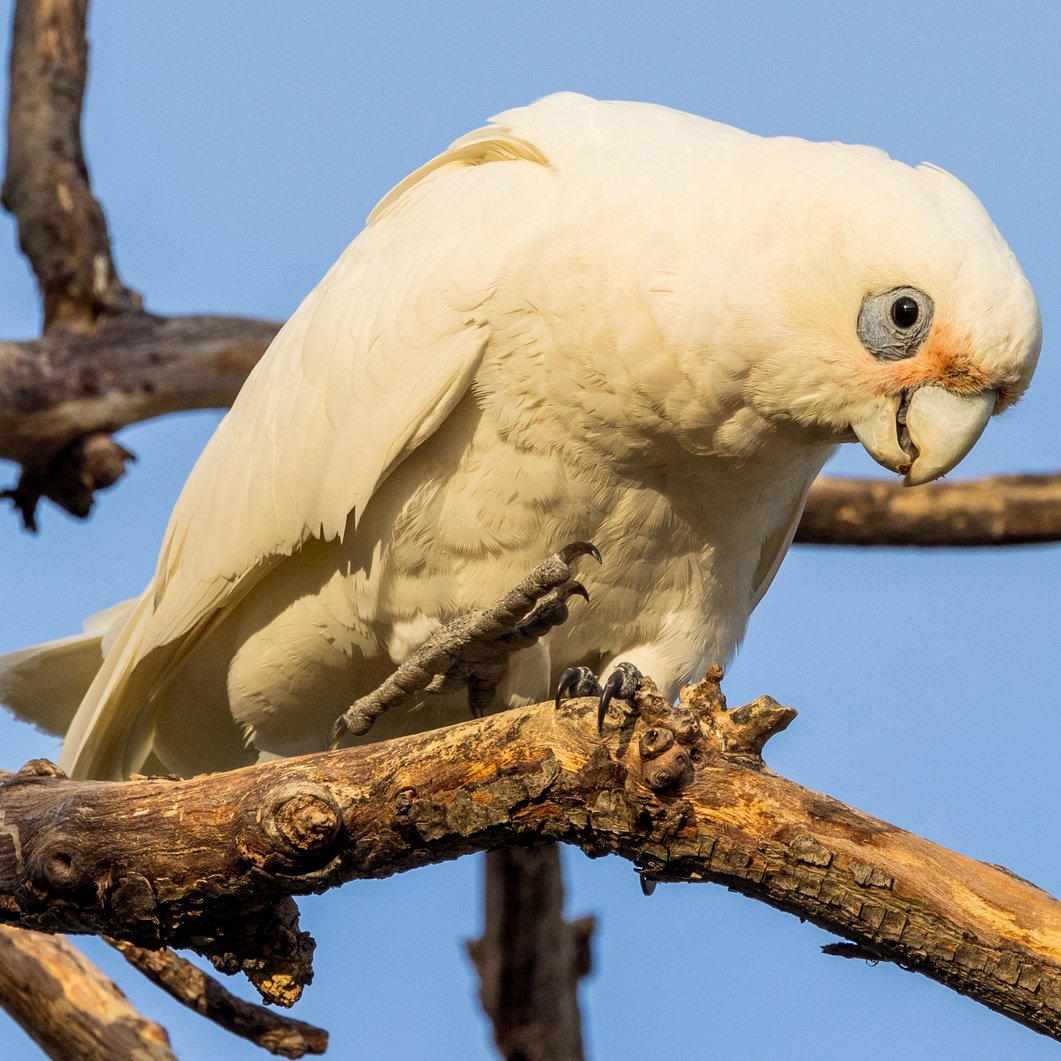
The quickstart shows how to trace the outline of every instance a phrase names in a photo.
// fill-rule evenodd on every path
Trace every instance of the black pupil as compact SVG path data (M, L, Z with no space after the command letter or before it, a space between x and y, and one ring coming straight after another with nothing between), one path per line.
M919 306L913 299L907 296L903 296L895 301L892 306L891 315L896 326L902 329L909 329L917 322L919 315Z

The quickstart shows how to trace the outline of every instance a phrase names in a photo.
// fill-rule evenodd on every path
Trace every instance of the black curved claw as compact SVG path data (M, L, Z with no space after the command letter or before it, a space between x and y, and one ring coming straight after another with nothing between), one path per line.
M634 694L637 688L637 684L641 676L640 671L632 664L625 662L620 662L610 674L604 684L598 705L597 724L598 734L602 732L604 719L611 701L614 698L629 700Z
M336 750L341 739L345 736L348 731L348 725L344 716L340 716L336 719L331 732L328 750Z
M558 683L555 700L555 708L559 709L565 695L573 690L577 684L580 676L580 668L576 667L569 667L562 674Z
M559 708L564 698L570 696L583 696L596 695L601 691L595 675L588 667L582 666L568 667L561 675L557 688L555 707Z
M583 555L590 555L599 563L603 562L600 552L593 543L586 541L576 541L566 545L559 550L558 554L564 563L569 563L573 560Z
M657 886L657 882L648 878L641 871L639 878L642 894L647 897L653 894Z
M590 594L584 585L580 582L576 580L571 582L557 592L557 597L563 601L573 595L580 595L587 603L590 599Z
M613 671L606 680L599 700L597 714L597 726L598 734L602 733L604 719L612 699L622 686L623 676L619 671Z

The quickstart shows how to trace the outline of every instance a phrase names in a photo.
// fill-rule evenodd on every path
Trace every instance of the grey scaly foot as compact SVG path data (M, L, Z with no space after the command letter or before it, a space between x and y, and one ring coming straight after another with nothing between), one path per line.
M488 708L512 653L529 646L568 618L567 600L576 593L588 600L586 588L573 580L572 562L587 554L600 561L600 553L591 542L572 542L548 558L491 607L462 616L436 630L378 689L356 701L334 724L330 745L334 749L345 734L363 735L383 712L399 706L417 693L447 692L467 685L471 712L477 718Z
M557 690L555 703L558 708L564 699L598 695L597 724L598 733L602 732L603 722L612 699L630 701L636 691L642 673L631 663L621 661L609 675L602 686L591 670L584 666L568 668L561 676Z

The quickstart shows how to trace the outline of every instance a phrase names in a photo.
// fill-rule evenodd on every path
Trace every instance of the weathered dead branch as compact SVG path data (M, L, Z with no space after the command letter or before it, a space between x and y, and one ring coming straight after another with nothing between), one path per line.
M0 1003L49 1057L61 1061L98 1061L99 1057L114 1061L175 1061L165 1029L139 1015L116 985L63 937L0 925Z
M121 282L114 262L104 212L91 190L80 130L88 54L85 26L88 0L20 0L15 6L11 49L6 172L0 200L16 219L20 244L38 280L44 308L44 336L36 341L0 343L0 457L22 465L18 485L6 493L32 530L38 501L45 496L75 516L87 516L96 492L119 479L131 454L108 436L120 428L170 411L227 406L279 327L271 322L219 317L164 318L144 313L140 296Z
M0 457L22 464L23 476L11 495L30 526L38 499L46 497L78 517L89 514L95 490L111 485L121 473L129 453L108 437L122 427L173 411L228 407L280 326L275 322L229 317L161 317L140 313L115 318L90 335L52 333L39 340L0 344ZM972 547L1061 542L1061 473L1035 475L1011 475L927 485L911 490L889 481L823 477L813 485L795 542L827 545ZM95 463L84 454L98 454Z
M112 934L146 946L191 946L228 971L243 968L269 1000L290 1004L308 979L311 943L299 933L289 897L493 848L563 840L593 854L616 853L632 861L650 881L714 881L814 922L884 958L923 973L1043 1033L1061 1039L1061 904L1014 874L958 855L771 773L760 761L761 746L795 714L766 698L726 712L715 671L672 709L647 682L637 696L638 714L610 720L602 742L595 735L593 700L570 701L558 712L546 704L391 742L285 760L189 781L74 782L34 763L0 786L0 914L10 923L55 930Z
M1026 993L1038 967L1003 936L1000 950L952 944L954 933L919 936L923 919L950 918L946 909L913 914L864 897L913 887L916 863L890 888L863 872L842 843L824 869L849 874L864 892L845 893L827 873L815 878L811 834L745 832L727 818L700 820L716 804L693 799L713 770L750 772L764 781L774 776L708 742L706 770L692 760L698 744L680 739L655 760L654 736L632 757L628 734L612 762L591 742L575 740L567 717L554 732L548 711L517 723L523 748L503 752L496 720L481 727L495 743L476 748L484 773L432 787L433 739L395 745L383 759L390 782L360 782L385 799L376 818L360 804L356 786L338 779L348 760L332 758L251 779L242 774L170 787L158 782L84 788L30 769L8 783L0 807L18 811L25 793L46 794L40 814L0 830L23 877L12 880L6 913L11 920L92 931L131 918L131 934L145 942L186 938L228 970L243 968L269 998L291 1002L308 978L311 949L287 895L328 887L346 878L385 873L497 843L534 843L549 837L627 854L657 877L718 879L782 907L801 910L816 903L826 912L805 914L856 940L862 951L903 960L910 949L929 973L1052 1035L1057 1027L1008 997L993 1002L998 980ZM142 312L140 296L118 278L102 208L92 193L79 130L87 61L86 0L17 0L13 35L4 203L18 221L20 242L39 281L44 307L44 337L37 341L0 343L0 456L21 464L20 483L8 494L31 529L40 498L47 497L74 515L87 515L96 492L119 479L131 454L109 436L123 426L175 410L227 406L277 330L272 322L215 317L164 318ZM964 482L908 492L892 484L826 480L815 485L797 540L833 544L979 545L1061 540L1061 475ZM508 896L527 927L505 932L506 897L499 893L477 952L485 1000L502 1050L519 1053L524 1031L547 1013L562 1013L577 1036L574 986L585 949L579 927L559 920L559 875L549 870L547 917L519 887ZM128 836L125 816L134 806L163 829L153 849L188 854L174 805L195 818L236 845L226 853L207 845L202 862L184 867L177 883L164 877L166 858L134 858L133 847L107 848ZM222 997L154 952L120 944L142 962L197 1008L226 1009ZM522 1013L516 993L533 980L520 968L554 952L568 992L553 1005L548 984ZM42 1043L90 1018L87 1011L27 1029ZM549 861L547 852L516 849L493 858L495 884L508 864ZM494 942L512 934L537 941L537 958L518 951L502 960ZM954 972L986 953L982 997ZM374 820L394 845L392 866L371 836ZM168 1047L145 1021L137 1047L152 1043L167 1057ZM890 933L902 917L909 918L891 949L870 936ZM1048 974L1043 989L1056 1023L1056 976ZM861 902L869 914L847 912L849 930L837 923L838 910ZM393 786L422 772L420 795ZM257 784L270 783L273 803L257 804ZM361 770L373 768L367 753L347 753ZM665 786L645 804L645 779ZM251 911L266 909L277 919L256 924ZM576 810L580 785L593 811ZM524 803L510 798L522 783L530 794ZM232 796L241 802L234 820L226 812ZM675 792L665 792L672 769L678 770ZM57 1056L80 1056L72 1046L59 1046ZM451 747L479 736L468 729ZM83 819L95 827L80 836Z
M110 319L88 335L53 330L37 341L0 344L0 457L19 463L23 470L17 487L9 492L29 529L35 526L35 511L40 498L45 496L73 515L83 517L90 512L96 490L109 486L121 476L131 454L108 436L121 427L170 412L228 406L279 327L272 322L222 317L159 317L141 312Z
M168 412L228 405L279 327L274 322L222 317L160 317L142 313L139 295L122 285L113 262L103 211L92 194L81 141L80 126L88 48L85 32L86 0L19 0L15 7L8 120L8 156L2 203L17 217L21 244L39 281L45 306L45 337L36 341L0 343L0 456L23 466L19 484L7 493L31 530L40 498L46 497L76 516L88 515L96 491L110 485L122 474L130 453L108 437L120 428ZM906 490L896 484L852 479L822 480L814 485L796 541L823 544L896 545L998 545L1061 540L1061 475L1004 477Z

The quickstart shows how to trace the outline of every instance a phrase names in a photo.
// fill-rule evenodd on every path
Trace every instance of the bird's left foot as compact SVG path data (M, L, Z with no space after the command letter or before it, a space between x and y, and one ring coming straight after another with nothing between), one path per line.
M397 707L418 694L448 692L467 686L472 717L480 717L490 706L511 654L530 646L568 618L568 601L574 594L590 599L585 587L574 579L572 564L587 554L599 562L602 556L591 542L578 541L568 544L536 567L530 574L489 608L465 615L439 628L376 690L354 703L334 724L330 747L334 748L346 734L363 735L383 712Z
M597 722L598 733L602 732L603 722L612 700L631 701L642 676L638 668L629 662L619 662L602 685L588 667L581 666L568 668L561 676L557 690L555 703L558 708L564 699L598 695Z

